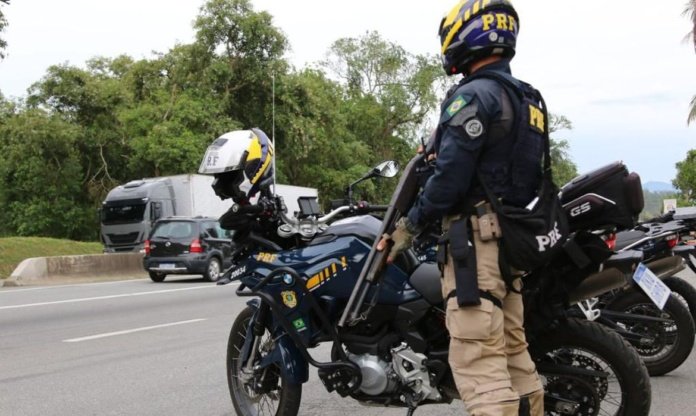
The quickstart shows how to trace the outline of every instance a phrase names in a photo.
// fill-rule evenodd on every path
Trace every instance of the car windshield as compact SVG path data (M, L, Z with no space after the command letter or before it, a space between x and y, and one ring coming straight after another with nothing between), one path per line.
M139 222L143 220L143 216L146 208L146 203L133 203L135 204L112 205L104 205L101 212L102 222L105 224L111 224L126 223Z
M195 223L184 221L168 221L159 223L153 232L151 238L158 238L177 239L192 238L195 233Z

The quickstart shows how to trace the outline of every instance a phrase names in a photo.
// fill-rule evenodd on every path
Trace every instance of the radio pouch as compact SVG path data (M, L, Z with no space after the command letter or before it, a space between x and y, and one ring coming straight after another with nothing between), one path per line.
M449 249L452 260L455 277L456 291L457 300L460 307L477 305L481 305L478 283L475 251L470 245L468 236L467 219L464 218L451 222L448 234L449 234Z

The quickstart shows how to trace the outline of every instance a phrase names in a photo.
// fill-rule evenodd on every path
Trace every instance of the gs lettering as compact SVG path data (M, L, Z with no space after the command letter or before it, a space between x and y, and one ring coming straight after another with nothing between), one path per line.
M572 209L571 208L570 215L572 217L576 217L582 214L591 210L591 206L590 202L586 202Z

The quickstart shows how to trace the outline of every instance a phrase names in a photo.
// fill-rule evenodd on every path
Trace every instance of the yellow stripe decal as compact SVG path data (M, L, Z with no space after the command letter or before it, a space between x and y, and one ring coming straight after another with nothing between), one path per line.
M460 20L455 23L451 29L442 45L442 54L446 54L445 53L450 44L452 40L452 39L463 24L463 20Z
M344 269L347 268L347 260L345 256L344 255L341 259L341 262L342 266Z
M311 279L308 280L307 284L307 288L310 290L314 288L319 285L320 281L318 275L314 275Z
M462 0L453 8L451 10L448 14L443 24L443 28L450 25L455 21L459 14L460 9L464 4L468 0Z
M267 167L270 163L272 159L270 152L269 153L266 158L266 159L261 167L257 172L255 176L250 180L251 184L255 184L260 178L261 177L263 172L265 172Z
M336 263L332 263L331 268L332 266L332 273L335 274L337 273L337 268Z
M248 161L257 159L261 159L262 155L262 149L261 144L258 138L254 135L248 149L247 148L248 154L247 159Z

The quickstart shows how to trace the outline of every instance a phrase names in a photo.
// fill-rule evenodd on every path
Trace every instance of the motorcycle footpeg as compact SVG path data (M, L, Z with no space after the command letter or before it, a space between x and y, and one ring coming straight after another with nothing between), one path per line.
M340 365L342 366L330 366L333 367L339 367L337 368L318 368L318 375L328 392L336 391L341 397L346 397L354 392L359 388L361 380L360 373L356 374L353 368L351 367Z

